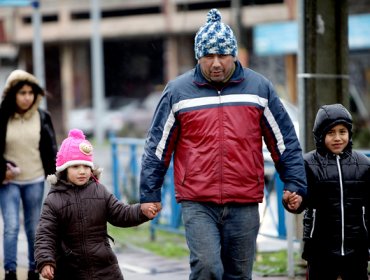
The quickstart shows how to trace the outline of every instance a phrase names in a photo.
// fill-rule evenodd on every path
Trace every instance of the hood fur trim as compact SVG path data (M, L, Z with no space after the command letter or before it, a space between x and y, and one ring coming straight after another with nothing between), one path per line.
M97 169L96 167L93 171L93 175L97 178L95 179L100 179L101 176L103 171L103 168L99 167Z
M11 88L21 81L26 81L28 82L36 85L42 89L41 95L45 95L44 91L41 87L39 82L35 76L23 70L19 69L18 69L11 72L6 81L3 92L3 96L5 97Z
M54 174L50 175L48 175L46 179L47 182L51 185L56 184L56 183L58 179L56 175Z

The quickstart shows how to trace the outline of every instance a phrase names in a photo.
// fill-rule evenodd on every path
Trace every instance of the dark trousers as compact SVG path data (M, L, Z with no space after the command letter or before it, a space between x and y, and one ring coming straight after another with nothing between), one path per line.
M336 280L340 276L342 280L368 280L368 274L367 270L368 264L368 258L367 254L352 254L345 256L329 256L324 254L314 256L308 263L307 270L307 280Z

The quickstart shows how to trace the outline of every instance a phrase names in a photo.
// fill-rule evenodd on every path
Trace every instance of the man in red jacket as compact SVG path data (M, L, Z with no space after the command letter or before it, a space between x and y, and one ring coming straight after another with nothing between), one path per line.
M263 76L247 68L243 68L237 58L237 42L229 26L221 22L221 16L218 10L213 9L207 14L207 23L200 28L195 37L195 55L198 62L195 68L169 82L164 90L156 110L147 138L142 162L141 181L141 203L157 202L157 209L161 208L161 187L172 156L174 160L174 178L176 198L181 205L187 241L190 251L191 274L189 279L203 280L216 279L251 279L253 263L256 249L256 240L260 224L258 206L264 196L264 163L262 149L263 139L270 152L280 176L285 185L283 200L284 205L288 211L299 212L302 199L306 193L306 179L302 153L292 122L270 82Z

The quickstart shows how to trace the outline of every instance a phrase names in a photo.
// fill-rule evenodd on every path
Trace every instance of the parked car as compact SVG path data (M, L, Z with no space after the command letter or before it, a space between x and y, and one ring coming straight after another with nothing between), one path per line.
M116 97L105 98L104 107L104 111L102 115L97 117L101 118L103 130L105 135L108 135L111 131L118 134L124 127L125 120L125 116L129 115L133 115L133 113L136 109L138 105L138 101L135 99L131 99ZM78 128L82 130L88 137L93 136L96 125L96 118L95 113L93 108L89 107L79 108L74 109L69 112L68 124L67 126L68 130L74 128Z
M69 114L68 118L67 127L68 131L75 128L81 129L84 133L85 135L89 137L89 136L93 135L94 129L94 116L93 109L91 108L78 108L72 110L67 114Z
M151 93L145 98L140 102L136 103L137 106L132 114L127 112L124 115L124 127L123 132L125 136L136 137L142 138L146 136L148 130L155 111L157 105L160 99L162 92L156 91Z

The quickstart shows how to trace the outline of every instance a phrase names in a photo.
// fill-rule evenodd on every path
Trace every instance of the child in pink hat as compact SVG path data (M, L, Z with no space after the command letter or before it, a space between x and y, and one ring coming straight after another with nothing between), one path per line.
M37 268L45 279L100 279L111 280L123 279L116 257L110 245L107 230L107 222L118 227L128 227L135 226L154 218L159 210L154 204L142 204L126 205L121 202L98 181L101 171L93 166L93 147L81 130L74 129L69 132L68 137L63 142L57 154L56 165L56 174L48 176L48 182L52 184L50 190L45 200L37 230L35 245L35 256L37 263Z

